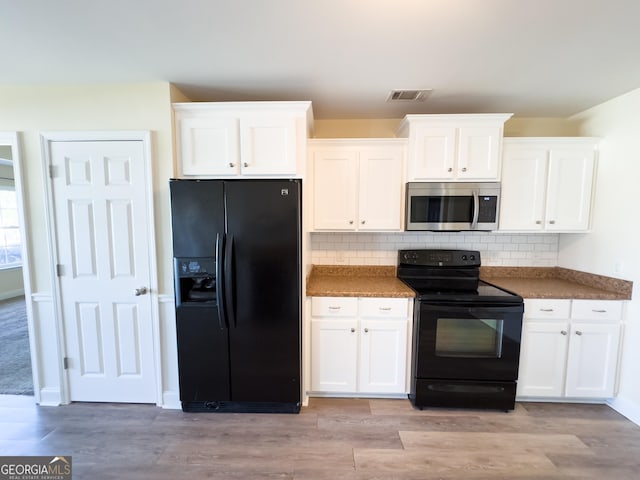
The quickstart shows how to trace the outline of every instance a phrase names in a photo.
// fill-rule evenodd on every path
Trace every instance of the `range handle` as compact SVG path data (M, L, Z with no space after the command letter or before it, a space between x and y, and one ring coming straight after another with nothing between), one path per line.
M227 325L237 327L237 318L235 312L235 281L234 258L234 239L231 233L227 238L225 246L224 259L224 300L227 317Z
M224 272L223 266L223 262L225 247L225 235L216 234L216 300L218 315L219 325L221 329L228 328L228 322L226 314L224 294L223 290L224 286L223 276Z

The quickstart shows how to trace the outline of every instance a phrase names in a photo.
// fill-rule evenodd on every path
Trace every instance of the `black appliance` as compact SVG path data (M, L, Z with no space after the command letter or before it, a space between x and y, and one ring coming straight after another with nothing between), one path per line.
M506 410L514 410L524 306L522 297L479 280L480 255L479 251L447 250L401 250L399 254L397 276L417 293L414 308L412 374L410 400L418 408L427 407L482 408Z
M301 180L191 180L171 179L170 184L180 399L184 411L264 412L299 413L301 398Z

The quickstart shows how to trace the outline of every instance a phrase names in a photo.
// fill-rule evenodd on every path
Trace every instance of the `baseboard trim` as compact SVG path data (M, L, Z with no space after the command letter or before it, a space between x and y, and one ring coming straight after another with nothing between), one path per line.
M182 408L178 393L171 391L164 391L163 394L163 404L160 406L165 409L180 409Z
M20 297L25 295L24 289L16 289L18 290L13 290L0 293L0 301L5 300L12 299L10 298Z
M634 402L623 397L617 397L606 402L609 406L627 418L635 424L640 426L640 405Z
M61 406L61 393L59 389L55 388L42 388L40 391L39 400L38 404L42 406Z

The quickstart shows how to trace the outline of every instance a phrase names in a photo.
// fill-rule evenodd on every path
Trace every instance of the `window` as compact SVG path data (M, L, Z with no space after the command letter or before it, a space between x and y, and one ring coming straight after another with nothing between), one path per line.
M18 220L17 199L15 189L6 187L0 188L0 269L21 266L22 262L21 249L21 238Z

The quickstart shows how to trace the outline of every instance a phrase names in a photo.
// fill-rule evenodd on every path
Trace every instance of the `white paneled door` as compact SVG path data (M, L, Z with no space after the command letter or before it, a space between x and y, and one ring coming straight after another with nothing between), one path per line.
M66 366L70 401L132 402L156 403L156 380L151 297L148 293L150 284L149 247L150 243L147 183L143 141L50 141L49 146L53 207L58 263L59 291L66 352Z

